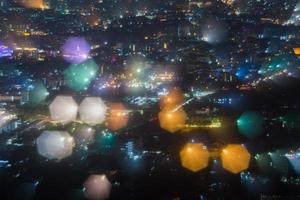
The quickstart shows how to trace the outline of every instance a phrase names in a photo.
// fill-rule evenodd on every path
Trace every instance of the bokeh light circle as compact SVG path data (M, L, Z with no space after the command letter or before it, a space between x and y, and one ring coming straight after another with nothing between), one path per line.
M80 37L72 37L68 39L67 39L62 48L62 55L64 59L70 63L74 64L78 64L83 62L87 60L90 56L89 57L89 53L91 49L90 45L88 44L84 38Z
M240 173L240 172L245 170L248 169L250 161L251 156L247 149L242 145L229 145L221 151L221 159L223 168L235 174Z
M66 124L72 121L75 121L77 117L78 106L73 97L69 96L57 96L52 102L49 106L50 113L51 117L52 120L57 121L61 123Z
M60 160L67 157L71 155L73 151L73 149L75 145L73 137L70 136L68 132L62 131L44 131L37 139L36 141L38 153L42 156L45 157L49 159L55 159Z
M99 124L105 121L106 116L107 108L105 104L100 97L86 97L82 102L79 107L79 113L81 121L82 121L88 124L94 125Z
M111 184L105 175L90 175L83 185L84 187L84 193L86 198L90 200L103 200L108 199L110 195L111 185Z
M196 172L207 167L208 165L209 157L209 153L205 146L203 144L199 143L190 143L186 145L185 145L183 149L180 152L180 157L182 166L194 172Z

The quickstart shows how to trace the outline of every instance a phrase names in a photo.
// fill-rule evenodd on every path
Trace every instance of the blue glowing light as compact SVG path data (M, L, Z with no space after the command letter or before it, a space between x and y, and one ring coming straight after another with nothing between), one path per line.
M13 54L13 50L8 47L7 47L3 45L2 46L0 42L0 58L7 57L11 57Z

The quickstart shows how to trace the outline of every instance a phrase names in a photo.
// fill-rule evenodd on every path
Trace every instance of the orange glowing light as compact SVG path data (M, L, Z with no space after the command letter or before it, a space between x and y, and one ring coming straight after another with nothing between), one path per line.
M18 1L21 5L27 8L43 9L48 9L48 7L44 1L45 0L21 0L23 1Z
M250 161L251 156L247 149L242 145L229 145L224 149L222 150L221 155L221 159L223 168L235 174L240 173L240 172L245 170L248 169Z
M181 90L182 89L176 88L174 88L170 90L168 95L165 96L161 99L160 104L161 108L163 108L167 106L177 106L183 103L184 101L184 96Z
M200 143L190 143L186 145L185 146L180 152L180 157L182 166L194 172L200 171L208 166L209 159L209 155L210 156L208 151L204 145Z
M92 27L97 26L99 26L101 24L100 13L94 12L92 12L91 15L81 16L82 20L88 25Z
M187 117L186 112L181 108L175 110L175 108L173 107L168 107L170 106L166 107L159 113L159 120L161 128L162 128L172 133L173 133L181 129L185 125Z
M128 112L124 105L120 103L111 103L110 106L108 113L107 121L106 124L108 128L115 131L120 129L126 126L128 122Z
M292 49L294 50L295 55L300 55L300 47Z

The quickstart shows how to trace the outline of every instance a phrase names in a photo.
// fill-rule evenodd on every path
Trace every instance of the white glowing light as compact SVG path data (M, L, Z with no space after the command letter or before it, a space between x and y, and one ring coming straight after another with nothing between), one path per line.
M36 141L38 153L42 156L47 158L50 159L56 159L60 160L67 157L71 155L74 147L75 145L73 138L70 136L68 132L62 131L44 131L37 139Z
M202 35L202 40L212 44L216 44L221 42L224 41L227 35L227 28L225 24L215 19L208 19L204 24L201 29Z
M65 124L71 122L71 121L75 121L77 116L78 106L74 99L70 96L57 96L54 100L50 105L49 107L50 113L52 120L58 121Z
M80 105L79 109L80 119L84 122L93 125L102 123L105 120L107 108L101 98L97 97L86 97Z
M108 199L110 194L111 186L111 184L105 175L92 175L84 182L83 187L84 185L84 193L87 199L92 200L101 200Z

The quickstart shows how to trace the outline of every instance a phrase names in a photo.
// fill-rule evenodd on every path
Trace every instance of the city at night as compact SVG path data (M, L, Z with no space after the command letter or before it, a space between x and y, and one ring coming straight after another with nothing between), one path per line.
M0 0L0 200L247 200L300 200L300 0Z

